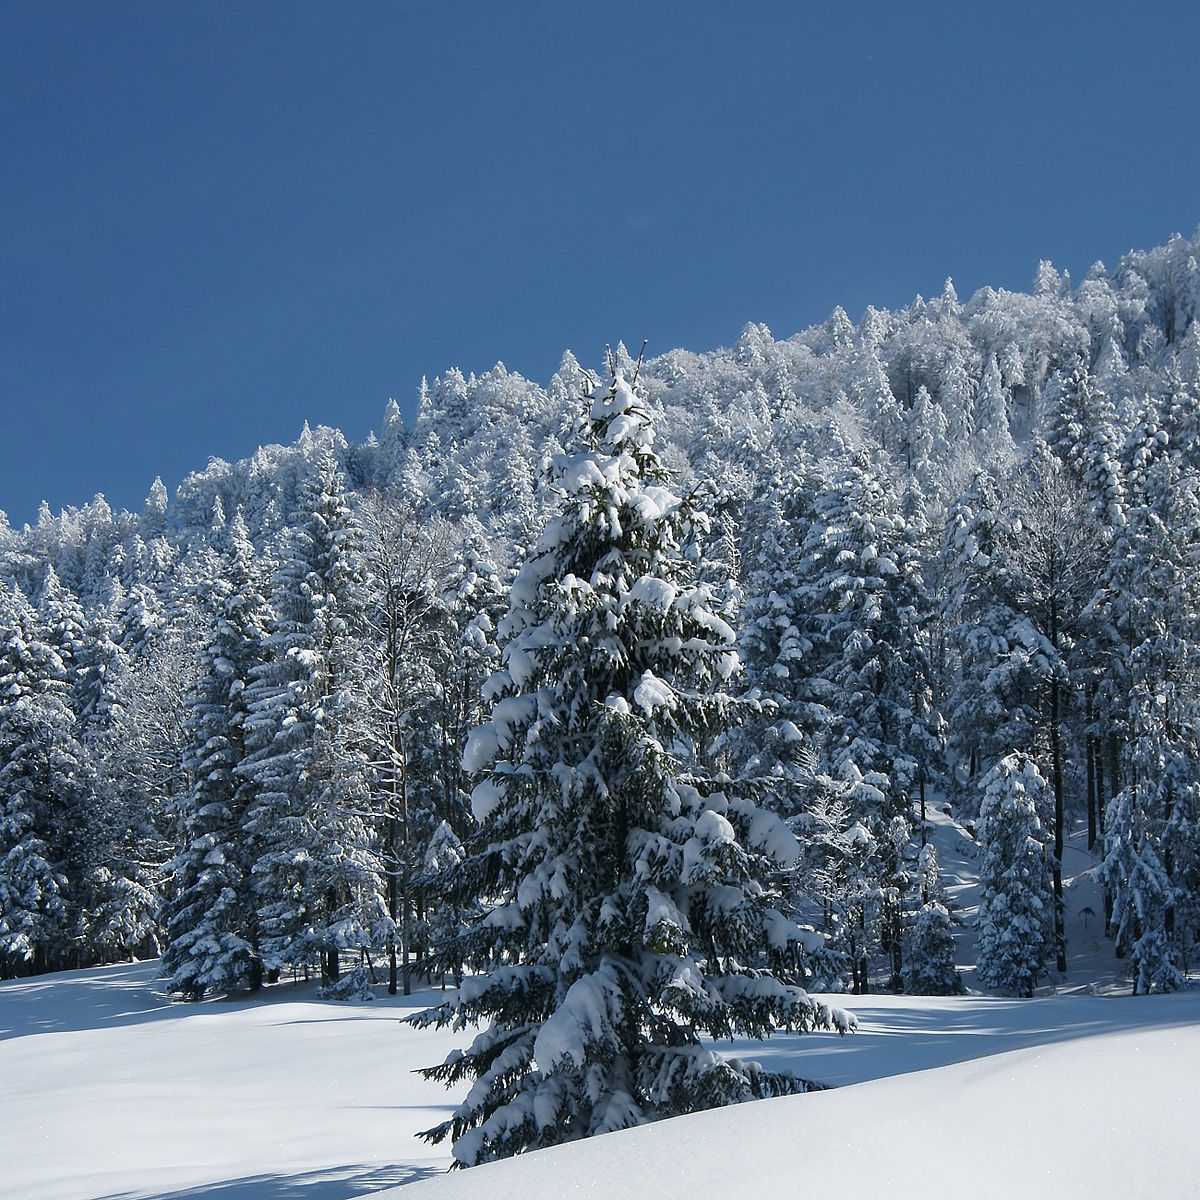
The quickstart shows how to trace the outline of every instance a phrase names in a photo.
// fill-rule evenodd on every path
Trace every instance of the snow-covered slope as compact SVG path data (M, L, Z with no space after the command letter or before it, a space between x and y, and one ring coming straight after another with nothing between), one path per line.
M1200 1050L1200 1029L1187 1022L1173 1028L1105 1034L808 1096L770 1100L678 1119L474 1169L465 1177L443 1177L386 1193L390 1200L434 1200L441 1197L517 1200L618 1197L633 1200L696 1195L728 1199L773 1196L905 1197L956 1196L1065 1200L1111 1196L1191 1196L1196 1186L1192 1140L1200 1110L1190 1068Z
M448 1102L445 1090L411 1073L448 1053L454 1041L444 1035L408 1033L397 1019L430 999L350 1005L315 1001L313 987L276 986L257 1002L170 1003L157 994L157 962L0 983L0 1113L0 1196L38 1198L221 1196L226 1198L332 1200L442 1171L450 1158L415 1139L415 1132L443 1120Z
M697 1189L722 1198L775 1194L1024 1196L1188 1195L1194 1188L1192 1139L1200 1114L1193 1073L1200 1056L1200 994L1144 998L1065 995L1035 999L855 997L861 1032L847 1038L814 1034L735 1048L841 1086L833 1091L697 1115L442 1177L449 1155L412 1136L443 1117L453 1097L411 1072L442 1058L461 1038L402 1027L397 1019L433 995L350 1006L316 1000L311 987L277 986L258 1002L168 1003L158 995L154 963L0 983L0 1194L37 1200L214 1197L230 1200L331 1200L391 1188L404 1200L443 1195L482 1200L557 1200L564 1196L664 1197Z

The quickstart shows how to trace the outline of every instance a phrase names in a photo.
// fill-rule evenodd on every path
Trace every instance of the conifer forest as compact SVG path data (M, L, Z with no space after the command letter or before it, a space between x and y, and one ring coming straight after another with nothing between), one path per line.
M714 1053L706 1038L853 1025L809 992L955 994L952 911L926 831L929 809L948 806L979 842L978 982L1018 997L1067 966L1061 858L1070 831L1085 829L1105 910L1095 916L1140 994L1180 989L1196 964L1200 895L1200 233L1093 268L1078 283L1042 262L1027 293L953 291L853 320L843 311L785 341L750 323L730 348L705 353L614 347L582 365L570 352L544 385L496 367L423 383L413 420L388 403L379 433L359 445L322 426L235 464L213 459L171 494L156 480L141 512L113 512L102 496L15 530L0 513L0 979L159 956L166 987L183 1001L308 977L343 995L378 979L404 993L432 978L458 985L413 1022L481 1028L465 1051L428 1073L477 1083L431 1140L450 1138L463 1165L734 1100L806 1090L812 1083Z

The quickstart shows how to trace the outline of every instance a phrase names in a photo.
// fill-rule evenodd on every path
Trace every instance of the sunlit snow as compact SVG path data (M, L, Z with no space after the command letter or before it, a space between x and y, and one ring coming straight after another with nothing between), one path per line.
M392 1200L560 1200L561 1196L649 1200L694 1193L720 1200L803 1195L855 1198L954 1196L1067 1200L1195 1193L1194 1138L1200 1111L1193 1070L1200 1059L1200 992L1142 998L1115 994L1120 966L1095 923L1100 901L1085 870L1090 861L1077 837L1066 848L1068 931L1072 954L1068 976L1030 1001L992 997L839 996L818 998L850 1009L859 1021L855 1034L779 1034L762 1044L740 1039L722 1049L832 1085L833 1090L699 1114L446 1175L449 1147L430 1147L414 1134L445 1119L466 1088L449 1092L413 1073L470 1042L472 1031L413 1030L399 1019L442 998L440 989L390 999L379 986L371 1005L319 1001L315 982L269 986L259 998L170 1004L162 995L155 962L0 982L0 1194L32 1200L183 1200L335 1200L385 1191ZM928 809L943 876L960 914L970 920L978 900L973 841L938 808ZM960 963L974 963L973 932L967 925L957 931Z
M166 1002L157 992L154 963L0 983L0 1160L4 1165L3 1194L35 1200L214 1197L224 1200L334 1200L418 1180L387 1195L405 1200L447 1195L470 1200L560 1200L562 1196L653 1198L691 1193L723 1198L770 1195L1039 1197L1186 1196L1194 1191L1193 1139L1200 1109L1193 1068L1200 1059L1200 994L1143 998L1064 995L1029 1000L873 996L852 998L861 1028L853 1035L813 1034L731 1045L730 1051L840 1086L836 1090L681 1118L442 1177L450 1155L413 1137L446 1116L455 1097L412 1071L440 1060L469 1034L411 1030L397 1020L441 993L352 1005L316 1001L314 985L270 987L261 1001Z

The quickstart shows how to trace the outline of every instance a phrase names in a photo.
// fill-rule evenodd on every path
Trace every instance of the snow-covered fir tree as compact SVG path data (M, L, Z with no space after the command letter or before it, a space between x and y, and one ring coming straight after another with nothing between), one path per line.
M363 599L354 544L356 537L341 473L331 452L320 450L299 490L299 509L283 543L273 582L273 617L264 644L264 661L252 668L245 695L245 757L235 770L251 791L243 825L256 847L252 870L262 960L269 971L318 969L333 983L338 977L342 950L366 951L385 940L390 923L382 892L382 873L367 824L368 759L356 711L364 693L357 676L360 659L355 638Z
M1029 997L1046 969L1054 950L1054 897L1049 838L1046 827L1052 805L1046 782L1032 759L1019 752L1006 756L983 778L978 836L982 849L980 876L982 890L977 923L979 944L977 974L984 986Z
M953 995L963 992L964 985L955 965L955 947L948 899L941 883L936 850L932 843L926 843L919 852L916 884L919 891L919 905L910 917L905 933L904 980L906 992L919 995Z
M1128 632L1134 643L1126 662L1128 779L1109 810L1101 877L1111 895L1111 925L1119 953L1130 955L1134 992L1170 991L1183 987L1200 929L1200 783L1195 766L1200 757L1200 587L1195 564L1195 548L1200 532L1200 463L1196 399L1185 391L1171 397L1158 415L1137 431L1128 532L1132 544Z
M75 737L75 718L70 708L68 670L42 627L32 605L18 589L0 593L0 975L8 976L47 969L51 964L62 963L70 946L73 921L71 883L67 875L68 839L87 799L81 777L85 777L85 752Z
M460 873L491 906L451 950L476 971L452 999L413 1018L418 1025L482 1024L473 1044L425 1074L450 1082L475 1079L467 1099L428 1137L453 1139L456 1162L470 1165L663 1117L749 1098L806 1090L802 1079L722 1056L703 1042L704 1036L767 1035L774 1029L848 1028L849 1019L812 1000L803 989L805 951L820 941L780 914L759 879L796 858L797 845L780 820L703 773L704 744L732 718L724 688L737 665L732 629L713 613L708 589L695 582L705 514L671 490L656 454L648 414L623 375L591 394L574 453L557 458L552 475L562 503L513 586L504 626L504 666L487 685L497 699L491 718L471 735L465 764L484 776L471 795L480 833Z
M267 607L245 524L238 512L231 525L223 563L210 582L211 634L200 650L198 675L188 696L184 732L188 740L184 761L191 787L178 801L181 847L170 866L171 886L164 912L166 944L162 968L171 990L196 999L208 991L228 991L244 986L256 991L264 977L258 915L252 879L256 843L245 826L252 795L250 787L237 773L246 756L247 686L264 659Z
M433 759L461 755L462 739L450 748L445 743L453 736L435 719L435 697L456 672L443 644L448 607L443 598L451 561L451 529L445 521L421 512L411 498L375 493L368 497L360 514L366 602L364 609L368 634L362 645L363 685L367 702L361 714L362 735L371 765L369 802L381 871L385 877L386 909L390 926L386 939L390 993L395 993L402 978L404 995L411 991L411 960L423 947L417 881L431 833L447 815Z

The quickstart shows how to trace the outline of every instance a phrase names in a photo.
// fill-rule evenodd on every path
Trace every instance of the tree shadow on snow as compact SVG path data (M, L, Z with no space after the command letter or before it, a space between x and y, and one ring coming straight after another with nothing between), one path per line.
M261 1010L273 1004L316 1000L317 982L282 982L265 987L253 997L246 993L209 997L197 1003L166 995L158 961L114 965L69 972L60 972L0 982L0 1041L35 1034L113 1028L163 1020L178 1020L204 1015L210 1016L251 1008ZM333 1020L370 1020L384 1007L399 1017L437 1002L441 995L423 988L407 997L387 997L380 991L375 1003L362 1005L329 1001L331 1009L339 1010Z
M214 1011L211 1004L220 1004L222 1011L251 1004L248 998L223 999L196 1004L184 1003L165 994L158 961L148 961L66 972L60 972L6 981L0 987L0 1040L37 1034L111 1028Z
M740 1041L717 1045L724 1051L757 1060L772 1069L788 1069L805 1078L838 1087L907 1072L930 1069L1012 1051L1107 1034L1192 1025L1200 1018L1200 996L1186 992L1167 996L1135 997L1059 996L1031 999L974 996L925 1001L900 997L894 1004L875 996L859 1010L859 1032L840 1037L831 1033L777 1034L763 1042ZM824 997L854 1013L856 996Z
M345 1200L414 1182L443 1173L443 1168L435 1166L414 1166L410 1164L367 1169L356 1166L347 1166L295 1175L265 1174L203 1184L188 1188L161 1192L125 1192L108 1196L101 1200L184 1200L201 1197L211 1200Z
M291 1002L317 1000L317 981L285 981L265 987L253 997L247 993L210 997L192 1003L166 994L158 960L52 973L0 982L0 1041L36 1034L112 1028L168 1019L176 1020ZM334 1020L377 1020L376 1014L385 1008L398 1018L440 1002L445 997L439 989L428 985L416 988L410 996L387 996L378 988L375 1003L362 1004L327 1001L331 1008L340 1010Z

